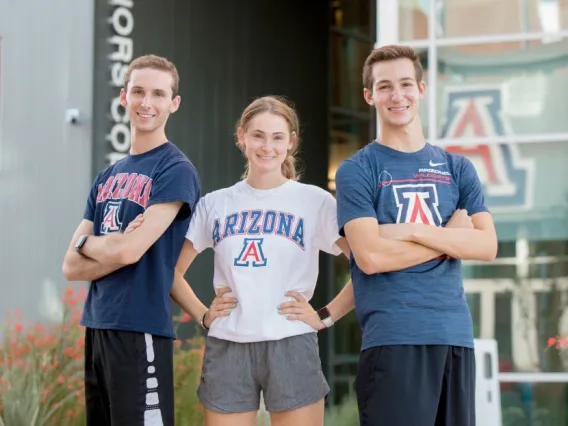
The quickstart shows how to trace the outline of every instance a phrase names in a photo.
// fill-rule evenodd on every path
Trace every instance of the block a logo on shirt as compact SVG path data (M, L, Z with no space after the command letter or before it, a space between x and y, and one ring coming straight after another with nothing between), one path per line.
M121 229L121 223L118 215L121 204L121 201L110 201L106 203L103 213L103 219L101 225L101 234L105 234L118 231Z
M449 146L445 149L450 152L463 155L472 161L481 180L487 205L493 211L517 211L521 209L531 209L533 201L534 173L534 158L522 158L518 146L510 143L469 146ZM464 87L446 87L447 104L446 121L439 136L443 138L457 139L465 137L479 137L506 136L512 133L510 124L503 114L501 87Z
M244 238L243 245L240 253L234 260L234 266L245 267L263 267L267 265L267 260L263 252L263 238Z
M438 207L438 197L436 185L432 183L426 184L416 184L394 185L393 189L395 200L398 210L397 223L419 223L437 226L441 226L442 220Z

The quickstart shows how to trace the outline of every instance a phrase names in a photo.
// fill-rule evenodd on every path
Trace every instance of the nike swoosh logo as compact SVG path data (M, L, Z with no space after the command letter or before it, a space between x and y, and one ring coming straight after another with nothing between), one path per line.
M429 164L431 168L432 167L435 167L440 166L446 164L445 162L439 163L435 163L430 160Z

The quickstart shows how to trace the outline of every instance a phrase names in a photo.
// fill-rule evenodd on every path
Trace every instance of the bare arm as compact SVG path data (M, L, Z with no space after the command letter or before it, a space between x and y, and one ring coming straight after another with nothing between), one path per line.
M439 250L455 258L473 260L491 261L495 259L497 252L497 238L493 220L491 215L487 212L481 212L470 216L474 229L469 229L443 228L419 224L413 224L414 229L410 237L411 241L427 246L435 250Z
M233 303L237 303L234 298L227 298L223 295L229 290L227 289L219 293L213 302L211 309L204 305L191 288L184 277L187 270L198 254L191 241L186 239L183 246L181 253L175 268L174 280L170 294L171 298L187 313L199 322L205 313L204 324L208 328L216 318L229 315L229 310L233 308Z
M192 317L199 320L203 314L208 309L195 294L185 279L184 276L189 267L197 256L197 252L190 241L186 239L176 265L174 275L174 280L170 295L173 300L186 312Z
M347 222L344 227L346 237L357 264L366 275L396 271L421 264L440 256L443 252L413 242L392 240L385 238L380 235L379 225L376 218L362 217Z
M349 280L343 288L331 302L327 306L328 309L334 322L337 321L350 312L355 306L352 280ZM351 251L346 239L342 238L336 242L346 256L349 260Z
M114 233L98 237L89 237L84 245L81 252L86 256L102 264L109 265L117 263L124 266L125 265L136 263L166 230L176 217L183 204L182 202L159 203L151 206L144 212L144 220L140 227L136 232L126 233Z
M80 254L75 250L74 245L78 238L82 235L93 235L93 222L83 219L77 228L72 238L69 246L65 254L62 268L62 272L68 281L93 281L109 274L123 266L119 264L108 264L104 265L95 260L91 259Z
M297 320L302 321L311 326L313 329L318 330L325 328L324 323L320 320L316 310L313 308L303 296L296 292L287 292L285 296L294 297L294 301L285 302L280 305L279 314L286 315L289 320ZM333 321L337 321L351 311L354 307L354 298L352 281L350 279L340 292L327 306ZM340 238L336 243L341 249L349 260L350 254L350 249L345 238Z

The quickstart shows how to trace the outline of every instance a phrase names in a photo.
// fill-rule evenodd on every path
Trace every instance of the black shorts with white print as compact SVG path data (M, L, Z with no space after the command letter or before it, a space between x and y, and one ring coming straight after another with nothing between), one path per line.
M126 331L107 330L87 328L85 343L85 386L87 426L174 426L173 356L173 339L141 333Z

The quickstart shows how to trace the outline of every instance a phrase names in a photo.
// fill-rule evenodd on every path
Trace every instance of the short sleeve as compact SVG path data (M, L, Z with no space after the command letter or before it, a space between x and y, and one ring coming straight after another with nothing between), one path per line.
M338 169L335 177L337 200L337 217L340 236L345 236L344 229L345 224L354 219L365 217L377 218L373 200L374 194L374 186L369 174L364 171L359 165L350 160L345 160Z
M482 185L475 169L470 160L464 157L461 157L461 162L459 180L459 194L458 209L466 209L470 216L480 212L487 212L489 211L485 203Z
M192 242L195 250L199 253L208 248L213 248L213 242L212 231L208 225L208 218L207 197L203 197L197 204L191 219L188 230L185 238Z
M153 178L148 207L155 204L174 202L180 201L184 203L178 218L184 219L188 217L192 214L199 199L201 190L199 177L194 167L188 162L178 162L160 172Z
M315 244L318 249L337 256L342 253L341 249L336 243L341 237L338 230L337 213L337 204L335 198L330 193L325 192L318 216L319 222L315 240Z

